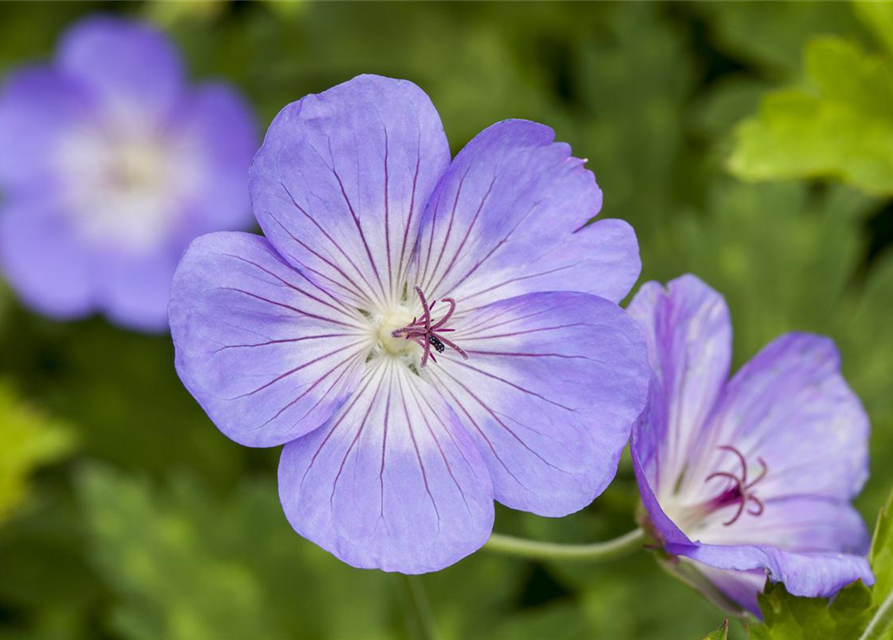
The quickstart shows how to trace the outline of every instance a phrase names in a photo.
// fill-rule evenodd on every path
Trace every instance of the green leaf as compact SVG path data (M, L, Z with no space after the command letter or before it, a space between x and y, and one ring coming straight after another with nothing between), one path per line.
M734 354L737 365L743 364L769 341L788 331L801 330L827 334L837 338L836 321L844 311L839 301L858 263L860 222L870 201L859 193L845 188L816 191L798 183L776 183L749 185L730 180L716 184L710 191L703 214L686 216L681 222L681 263L676 274L687 270L698 275L724 295L731 309L734 332Z
M576 603L562 602L536 608L508 618L492 629L483 630L479 637L488 640L541 640L545 638L559 638L563 640L588 640L595 637Z
M728 640L729 634L729 621L727 618L724 623L719 627L713 631L704 636L703 640Z
M742 179L751 180L820 177L836 178L872 194L893 195L893 63L888 59L869 55L850 42L837 38L821 38L810 43L806 50L806 72L811 86L784 89L770 94L763 99L758 115L743 121L737 131L737 145L728 163L731 171Z
M35 408L21 401L6 383L0 383L0 460L0 522L6 520L26 499L30 490L30 477L36 468L54 462L73 450L74 440L71 431L60 423L50 418Z
M860 581L841 591L832 602L822 598L811 599L791 596L781 584L768 583L764 593L758 597L765 624L750 626L749 631L750 640L813 640L821 638L840 640L857 640L871 616L871 592Z
M893 638L893 492L891 492L887 502L881 510L879 516L872 541L871 562L876 581L872 591L872 605L874 609L873 614L859 640L878 640L884 638Z
M864 24L874 32L882 44L886 46L889 52L893 53L893 3L874 1L853 1L853 7L857 16L861 19Z
M876 512L886 500L893 482L893 469L889 463L893 453L893 396L890 392L890 382L893 378L893 360L889 354L893 352L893 333L889 330L893 321L893 251L889 250L876 259L862 286L842 307L851 307L848 318L842 322L838 334L843 357L844 374L862 400L871 419L871 471L867 485L858 501L866 513Z
M121 636L129 640L242 640L253 638L284 640L299 637L326 638L386 638L392 591L384 573L359 571L346 566L294 533L283 518L273 482L258 482L241 485L229 499L223 502L189 479L176 478L167 489L160 489L107 468L87 468L77 483L87 522L96 568L118 596L108 623Z
M752 2L718 3L693 3L692 10L704 16L710 24L712 40L718 48L737 59L756 66L762 71L777 78L790 78L799 71L803 47L806 41L817 34L837 35L849 38L861 38L863 34L858 21L848 5L842 2L780 2L776 3Z
M168 2L156 0L143 4L142 13L146 19L163 27L169 27L182 22L194 26L209 22L219 17L227 7L222 0L203 0L196 2Z

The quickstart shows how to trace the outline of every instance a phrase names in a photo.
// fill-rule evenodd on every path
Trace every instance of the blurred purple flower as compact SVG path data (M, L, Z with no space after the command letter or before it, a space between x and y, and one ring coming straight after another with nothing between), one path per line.
M788 591L799 596L825 597L859 578L869 585L874 579L864 556L869 542L864 523L850 502L867 479L868 421L862 407L839 373L839 356L831 339L807 334L789 333L773 341L727 382L731 358L731 322L723 297L690 274L670 282L667 290L655 282L645 283L628 308L645 329L653 373L650 405L632 434L633 461L646 512L646 525L670 556L669 567L720 605L760 615L756 597L767 579L784 582Z
M77 24L65 34L54 64L20 70L9 78L0 94L0 188L4 197L0 220L0 267L26 304L55 318L75 318L100 309L118 323L139 329L156 330L166 328L169 287L178 259L192 238L213 230L243 228L251 224L246 175L258 139L253 118L242 98L229 86L209 83L194 89L187 86L176 50L162 34L143 24L95 16Z
M253 209L267 238L241 233L216 233L197 239L186 253L173 282L170 315L180 377L223 433L246 446L284 445L279 472L281 502L296 531L353 566L416 573L441 569L481 547L492 530L495 499L508 506L548 516L562 516L587 506L611 481L634 421L645 405L649 372L642 330L616 304L633 285L640 268L636 238L628 224L610 219L583 227L600 209L602 196L593 176L548 127L526 121L503 121L481 132L452 162L439 116L425 93L412 83L364 75L285 107L274 121L252 166L250 181Z

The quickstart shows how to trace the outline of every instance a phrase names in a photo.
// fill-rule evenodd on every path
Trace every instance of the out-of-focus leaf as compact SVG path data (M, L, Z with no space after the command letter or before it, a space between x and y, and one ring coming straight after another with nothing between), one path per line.
M871 419L871 472L867 486L859 502L873 513L883 503L893 483L893 473L889 461L893 455L893 396L890 392L893 375L893 294L893 251L889 250L874 262L863 286L858 287L840 306L841 311L846 312L836 333L843 355L844 374L862 400Z
M728 640L729 634L729 620L727 619L722 625L713 631L704 636L703 640Z
M202 0L183 2L172 2L165 0L151 0L142 5L142 12L146 19L163 26L169 26L181 23L187 23L194 27L198 23L206 22L219 16L225 10L227 3L223 0Z
M41 396L44 403L55 415L65 415L77 435L84 453L122 466L162 476L169 468L196 470L218 487L227 485L239 477L249 457L261 460L271 452L245 449L220 434L183 386L173 367L173 348L169 336L138 335L112 327L98 319L77 323L53 323L19 311L0 330L0 340L6 344L0 370L6 375L27 380L26 393Z
M105 468L90 468L80 477L79 490L88 521L96 567L118 595L109 624L127 640L243 640L247 638L286 639L297 637L328 638L385 638L392 594L383 573L358 571L342 564L293 532L282 517L275 485L266 482L241 485L229 501L221 504L198 485L180 477L164 491Z
M647 638L651 640L672 640L701 637L706 629L715 625L718 614L717 609L699 594L683 585L659 567L650 553L643 552L609 566L590 566L592 580L584 591L581 602L592 629L594 638ZM730 638L737 639L743 637L741 625L736 623L730 630ZM629 606L632 601L647 603L647 606ZM669 626L666 620L674 620ZM681 610L686 614L679 616Z
M835 324L843 291L855 269L859 258L860 219L872 202L857 192L843 188L815 191L802 184L784 183L748 185L729 180L716 184L707 199L705 215L691 215L684 220L681 263L725 296L731 309L735 343L735 360L740 365L751 357L770 340L787 331L801 330L834 335Z
M269 10L277 15L287 19L293 19L307 11L311 3L307 0L261 0Z
M737 132L737 145L729 161L729 167L735 175L748 180L818 177L834 177L873 194L893 195L893 61L868 55L851 42L837 38L823 38L810 43L806 51L806 67L811 86L804 88L788 88L768 95L762 102L758 115L743 121Z
M684 119L686 102L697 78L691 50L683 31L662 12L659 4L636 3L609 14L601 27L609 32L606 37L594 38L582 48L578 81L587 116L582 123L580 141L575 149L589 159L588 167L593 170L605 194L601 217L621 217L633 223L642 244L648 247L643 266L646 274L665 275L666 266L674 261L675 251L666 228L687 188L699 188L691 183L694 172L686 154ZM639 46L642 41L648 41L649 47Z
M40 410L20 400L7 383L0 382L0 523L8 518L16 508L20 506L26 498L30 489L30 476L36 468L58 460L72 450L75 441L72 433L67 427L43 414Z
M864 0L855 0L852 5L857 15L864 24L873 31L881 43L885 45L890 53L893 53L893 3L880 1Z
M799 72L803 47L806 41L818 35L836 35L860 40L865 35L849 6L845 3L803 2L770 3L746 1L731 3L694 3L691 8L706 18L712 28L712 41L720 48L736 59L756 66L761 70L779 78L791 78Z
M585 617L581 614L579 606L574 603L563 602L556 604L545 605L505 619L502 623L491 629L480 629L478 634L472 637L482 640L542 640L548 638L567 640L589 640L600 635L594 635Z
M755 111L761 96L770 88L765 82L748 76L741 75L724 78L720 80L701 96L688 116L688 122L692 129L707 140L721 142L734 125Z
M528 572L526 565L513 559L480 551L458 563L439 572L419 576L419 580L426 590L431 603L432 613L439 636L443 638L486 638L486 633L481 633L494 627L511 612L519 594L520 584Z

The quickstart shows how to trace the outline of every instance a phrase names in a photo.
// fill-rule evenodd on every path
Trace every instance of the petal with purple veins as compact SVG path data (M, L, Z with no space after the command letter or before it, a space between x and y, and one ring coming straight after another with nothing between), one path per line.
M769 344L736 374L725 389L703 439L702 457L696 463L698 468L720 470L736 463L716 447L732 442L750 463L762 458L769 471L756 489L762 500L802 494L846 501L857 494L867 478L868 419L858 399L840 375L839 355L831 339L807 334L787 334ZM705 496L710 490L705 486L699 491Z
M372 340L360 314L320 285L286 264L263 237L237 232L221 232L204 236L193 242L180 263L171 288L170 325L176 352L176 367L181 379L225 436L247 446L273 446L293 440L321 426L355 390Z
M272 124L250 170L250 190L254 212L269 241L296 266L311 270L360 304L396 302L402 293L406 264L414 246L423 207L450 160L449 149L438 114L426 94L413 83L365 74L317 95L310 95L282 110Z
M721 522L725 517L720 513L693 536L710 543L732 545L738 544L769 545L792 551L831 551L861 554L867 554L870 538L861 515L847 502L811 496L792 496L792 497L765 499L763 512L757 517L742 517L731 525L725 526Z
M705 439L702 431L727 379L731 357L731 325L727 306L720 295L694 276L686 275L670 282L666 290L657 282L649 282L642 286L627 310L644 327L653 377L649 412L638 428L634 443L653 490L658 494L675 485L684 470L697 455Z
M535 293L498 302L460 316L450 337L468 353L467 361L450 349L424 369L451 404L482 453L494 479L496 499L508 506L550 516L562 516L586 507L611 481L635 420L645 403L649 372L641 328L615 304L601 298L574 292Z
M279 470L280 497L289 522L301 534L352 566L417 574L442 569L480 548L490 536L494 515L492 486L487 468L453 412L431 385L394 360L383 360L368 369L358 391L325 427L284 447Z
M554 142L554 133L549 127L528 121L512 120L495 124L477 135L457 156L437 188L425 212L414 262L416 273L410 284L418 284L432 297L452 296L465 305L482 306L492 301L538 291L577 290L618 301L626 295L639 274L640 266L636 236L627 223L611 219L585 226L601 209L602 195L592 173L584 168L583 161L571 156L568 145Z

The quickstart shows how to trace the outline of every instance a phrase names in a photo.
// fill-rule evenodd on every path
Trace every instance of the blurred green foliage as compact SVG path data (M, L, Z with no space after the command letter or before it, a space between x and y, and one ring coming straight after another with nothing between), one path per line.
M73 433L67 428L43 415L32 407L22 402L8 385L0 383L0 480L0 525L12 515L14 510L22 506L30 491L30 475L39 466L54 462L71 451L74 443Z
M867 54L851 42L838 38L822 38L811 42L806 51L807 87L775 91L762 99L759 115L744 122L738 130L737 146L730 160L730 169L742 179L833 177L873 194L893 195L893 60Z
M692 270L726 295L734 321L736 366L783 331L806 330L830 334L841 348L846 376L864 401L873 423L871 480L857 503L871 522L893 484L893 352L893 233L891 134L889 56L893 54L893 5L881 3L332 3L220 2L209 3L3 3L0 7L0 73L51 57L56 37L78 17L100 10L151 19L178 41L195 79L222 77L239 85L254 103L262 127L287 103L367 71L411 79L427 90L440 112L454 151L496 120L519 116L547 123L589 163L605 193L604 216L626 218L639 233L645 279L668 279ZM219 434L176 379L169 337L130 334L97 319L60 325L28 313L0 290L0 377L13 381L16 392L0 390L0 488L10 469L34 488L0 528L0 640L244 640L248 638L415 639L421 631L405 584L398 576L349 569L292 532L279 509L275 485L276 451L245 450ZM638 640L700 638L722 623L722 614L662 571L646 552L598 566L528 563L480 553L440 573L420 577L440 639L634 638ZM499 509L497 530L559 541L584 541L614 537L632 527L638 492L627 459L612 487L587 510L566 519L548 520ZM18 420L35 439L33 464L11 450L4 429ZM79 442L72 458L35 474L33 468L68 452L69 437ZM766 183L742 182L727 172L729 167L750 179L772 178ZM732 621L729 638L745 638L744 625ZM835 615L821 602L811 602L818 617ZM64 431L46 416L56 416L70 426Z

